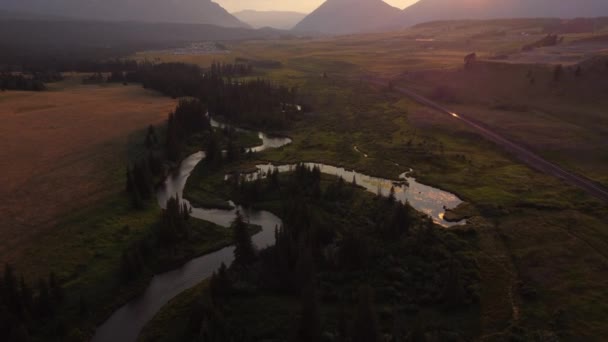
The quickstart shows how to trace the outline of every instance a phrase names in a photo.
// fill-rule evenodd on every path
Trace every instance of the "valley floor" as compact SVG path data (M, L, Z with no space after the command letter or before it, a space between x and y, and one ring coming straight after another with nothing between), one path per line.
M78 76L51 86L51 90L37 93L8 91L0 93L0 135L2 142L0 152L0 195L3 199L0 208L0 263L17 260L24 249L30 247L33 239L51 229L67 214L76 209L86 207L123 190L125 166L128 152L127 147L130 137L151 125L163 122L177 102L151 91L144 90L138 85L129 86L115 85L81 85Z

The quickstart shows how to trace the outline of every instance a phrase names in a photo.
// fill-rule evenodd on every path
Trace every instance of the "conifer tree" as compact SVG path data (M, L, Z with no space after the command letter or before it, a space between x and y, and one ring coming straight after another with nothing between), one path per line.
M248 231L248 227L244 220L240 211L237 211L237 215L232 224L235 248L234 253L235 258L234 263L236 266L245 267L251 264L255 259L256 254L251 237Z
M373 290L368 286L362 286L359 290L359 301L355 318L352 339L353 342L378 342L381 340L377 317L374 307Z
M55 303L59 303L63 302L64 298L64 291L58 281L55 273L51 272L49 276L49 287L50 295L52 299Z
M321 326L315 288L315 280L314 261L311 248L302 246L299 260L297 266L297 271L298 275L297 279L301 290L301 315L296 339L295 340L299 342L320 341L321 337Z
M40 279L38 285L37 310L40 317L46 317L52 314L52 305L50 300L49 289L47 284L45 280Z

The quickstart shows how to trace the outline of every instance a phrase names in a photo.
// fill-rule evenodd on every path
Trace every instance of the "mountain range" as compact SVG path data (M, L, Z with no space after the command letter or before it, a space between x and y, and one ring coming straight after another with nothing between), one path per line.
M328 34L345 34L363 32L378 30L385 28L387 23L390 23L398 17L401 13L400 9L391 6L381 0L328 0L296 25L293 31L302 32L318 32Z
M265 11L245 10L243 11L232 13L236 18L254 28L258 28L269 27L277 29L289 30L308 15L304 13L284 11Z
M163 22L199 24L208 24L226 27L249 27L229 13L219 5L209 0L1 0L0 5L0 10L19 12L27 12L39 15L46 15L67 17L80 19L122 21Z
M473 19L518 18L530 18L541 17L564 18L608 16L608 0L421 0L404 10L400 14L390 26L397 27L405 27L425 22L440 20Z
M392 30L402 28L429 21L444 20L474 19L517 18L531 18L540 17L563 18L588 17L608 16L608 0L422 0L402 10L393 7L380 0L328 0L317 9L299 23L294 30L301 32L315 32L327 34L346 34L373 31Z
M291 12L267 11L243 11L232 15L219 5L211 0L0 0L0 11L13 14L3 16L10 18L56 18L110 21L135 21L153 23L172 23L205 24L234 28L269 27L287 30L292 27L295 32L308 34L317 33L333 35L394 30L429 21L463 19L523 18L540 17L565 18L608 16L608 0L421 0L403 10L391 6L381 0L328 0L309 15Z

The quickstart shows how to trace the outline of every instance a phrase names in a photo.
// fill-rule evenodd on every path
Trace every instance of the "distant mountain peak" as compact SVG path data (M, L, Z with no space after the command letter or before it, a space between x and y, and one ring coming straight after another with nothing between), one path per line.
M242 22L246 23L255 28L270 27L272 28L288 30L292 28L306 16L306 14L297 12L285 11L268 11L246 10L236 12L232 14Z
M480 19L549 17L560 18L589 17L608 16L608 0L487 0L483 1L475 0L421 0L405 9L395 22L396 26L409 26L424 22L440 20Z
M328 0L301 21L293 30L303 32L317 32L331 34L347 34L378 30L382 28L389 21L397 17L401 11L397 8L393 7L381 0Z
M209 0L83 0L0 0L0 10L6 10L35 13L42 15L58 15L75 18L114 21L134 21L209 24L228 27L249 27L230 14L218 4Z

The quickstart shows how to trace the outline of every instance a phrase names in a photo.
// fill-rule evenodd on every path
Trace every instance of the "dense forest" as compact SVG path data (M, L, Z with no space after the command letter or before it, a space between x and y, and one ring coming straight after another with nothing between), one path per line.
M457 317L477 311L479 299L479 277L477 265L471 253L474 249L475 234L468 231L448 231L434 225L431 220L393 198L369 195L357 187L356 180L348 183L341 178L322 177L318 168L311 169L300 165L293 172L279 175L278 170L251 182L237 177L231 179L233 196L241 202L280 210L284 226L275 228L276 245L257 251L244 230L244 218L239 214L232 225L235 247L235 262L229 266L224 266L215 273L202 297L192 305L183 341L252 341L261 340L316 341L383 341L466 340L475 328L441 321L423 322L414 319L423 311L433 311L459 322ZM260 316L280 320L271 324L265 318L255 319L245 313L253 310ZM270 305L260 307L260 300Z
M451 318L477 310L479 293L479 275L474 259L470 256L475 237L468 231L445 231L392 195L387 198L366 194L356 183L322 176L318 168L311 169L300 165L292 172L281 175L276 171L252 181L233 176L225 184L236 203L266 207L283 218L283 226L276 228L274 246L258 250L252 245L251 228L239 213L232 226L231 236L235 247L235 262L231 265L225 265L211 278L208 291L192 308L182 340L227 341L275 340L318 341L328 336L339 341L380 341L389 335L392 342L419 335L442 339L448 338L467 339L472 328L445 324L440 320L434 327L413 320L421 310L431 310ZM223 172L223 166L253 157L239 144L234 129L212 129L209 114L239 125L277 131L287 129L300 113L297 89L254 78L253 65L242 61L231 64L214 63L207 69L180 63L155 64L125 60L108 60L102 63L82 63L77 66L93 73L86 82L136 83L180 100L162 130L151 126L143 137L143 150L138 158L130 161L125 173L125 190L133 211L143 210L155 202L155 187L192 147L206 151L205 165L212 172ZM59 319L68 310L85 318L88 313L86 301L65 294L55 274L39 282L35 289L17 277L8 265L0 284L0 333L10 341L38 340L51 330L50 340L84 340L80 321L66 323ZM151 229L124 249L115 275L122 286L128 287L167 264L189 257L181 248L203 238L198 221L190 218L190 208L182 204L179 198L171 198ZM282 329L268 330L261 322L246 322L239 307L248 305L261 295L280 302L299 303L278 315L284 324ZM33 73L32 79L43 89L43 83L56 80L56 73ZM18 74L4 73L6 80Z
M61 318L58 312L66 307L66 294L55 274L51 273L47 279L39 279L35 285L31 285L10 266L6 265L3 274L0 278L0 339L3 341L28 342L33 334L40 334L42 330L50 340L61 336L65 338L69 334L68 325ZM84 318L89 312L85 301L80 297L79 306L79 314Z
M202 102L208 106L209 112L215 116L221 117L228 121L239 123L239 125L256 127L271 130L279 130L287 127L291 118L298 112L296 104L297 100L297 89L274 84L269 81L258 79L239 80L238 77L251 75L252 71L251 64L214 64L206 71L197 66L178 63L167 63L157 65L143 65L137 72L136 76L125 75L126 80L137 79L141 81L144 87L159 91L164 94L174 97L190 96L199 98Z
M153 89L173 98L192 97L199 99L211 114L242 126L248 126L268 130L284 130L299 111L297 89L275 84L266 80L254 79L253 61L240 60L233 63L214 63L208 68L204 69L198 66L181 63L167 63L155 64L147 61L139 62L127 59L108 59L104 61L98 61L58 58L41 63L22 61L22 64L0 64L0 70L6 70L0 76L0 89L45 90L45 83L61 80L60 72L71 71L92 73L82 81L86 84L115 83L140 83L146 88ZM26 70L31 76L22 73Z
M35 72L30 74L14 73L0 73L0 91L11 90L38 91L46 90L45 83L57 82L63 79L60 73L50 72Z

